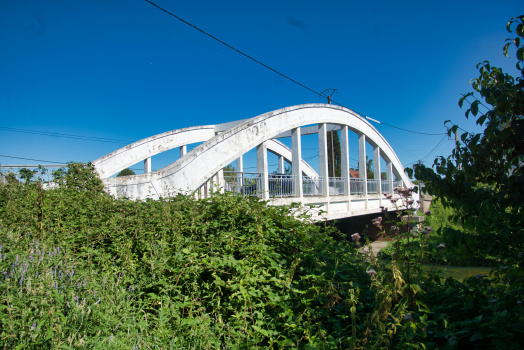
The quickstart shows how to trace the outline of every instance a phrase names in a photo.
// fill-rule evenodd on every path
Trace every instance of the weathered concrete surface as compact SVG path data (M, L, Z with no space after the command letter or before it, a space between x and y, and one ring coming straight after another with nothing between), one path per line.
M138 198L165 196L195 190L208 181L224 167L250 150L264 143L267 149L291 161L294 173L318 176L309 165L302 160L300 154L300 137L304 128L310 132L319 131L318 125L335 126L359 134L359 153L365 154L366 140L386 162L390 184L394 175L409 187L413 185L404 172L401 164L392 148L382 135L367 121L351 110L338 106L322 104L309 104L289 107L266 113L253 118L224 124L219 128L215 126L202 126L177 130L154 136L125 147L99 159L94 162L97 169L104 178L124 168L163 151L195 142L206 141L165 168L146 174L115 178L105 178L104 181L110 193ZM382 199L381 194L357 196L335 196L310 199L306 198L300 199L300 192L298 200L306 204L316 202L328 209L327 219L342 217L350 214L379 212ZM294 146L291 150L273 139L289 132L292 137ZM281 202L298 201L294 199L280 199ZM220 133L215 135L220 128ZM341 209L346 205L346 210Z

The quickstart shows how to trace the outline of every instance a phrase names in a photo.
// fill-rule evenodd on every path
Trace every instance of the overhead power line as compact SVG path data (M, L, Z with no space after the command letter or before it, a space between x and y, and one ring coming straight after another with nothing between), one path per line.
M0 130L7 131L22 133L33 134L38 135L58 137L65 138L81 140L90 141L104 142L113 143L123 143L127 144L135 142L133 141L123 140L104 138L88 136L77 135L49 132L33 130L22 129L6 127L0 127Z
M44 160L32 159L19 157L3 155L0 155L0 157L10 158L17 159L26 160L42 162L58 164L59 163L64 163L62 162L52 161Z
M420 161L424 161L427 158L440 147L440 146L445 139L446 138L446 134L433 149L424 157L420 159ZM406 166L409 165L413 164L417 162L418 162L418 160L407 164Z
M147 2L156 7L162 11L174 17L180 21L192 27L202 33L233 50L255 62L261 65L277 74L310 91L318 95L322 96L323 92L318 92L280 72L267 65L247 54L241 51L221 40L192 24L169 11L161 7L153 2L149 0L144 0ZM441 135L445 133L436 134L430 133L419 132L397 127L389 124L379 122L362 114L357 112L359 114L363 117L365 117L381 124L402 130L408 132L419 134L428 135ZM341 104L328 98L333 102L343 107L348 108Z
M149 0L144 0L146 1L159 9L181 21L186 24L192 27L222 44L237 52L255 62L267 68L285 78L316 94L321 95L318 92L285 75L265 64L261 62L230 45L210 34L190 23L181 18L165 9L161 7Z

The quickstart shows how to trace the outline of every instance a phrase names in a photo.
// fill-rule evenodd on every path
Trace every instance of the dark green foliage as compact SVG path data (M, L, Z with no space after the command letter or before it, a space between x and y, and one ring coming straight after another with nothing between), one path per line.
M449 158L440 157L434 161L433 169L421 165L415 168L415 177L424 182L428 193L440 197L444 206L453 208L457 215L457 221L464 229L445 228L443 232L445 241L451 249L455 249L456 253L473 254L479 251L484 251L500 260L501 264L523 267L518 254L524 250L524 106L524 79L522 75L515 79L498 68L493 67L486 61L478 65L480 76L472 81L474 90L481 95L478 100L473 92L466 94L458 101L461 108L465 102L471 103L466 112L466 117L472 115L477 118L477 125L484 125L484 133L475 135L466 133L461 134L462 144L458 144L456 149ZM517 38L508 40L516 45L518 52L524 48L520 43L524 15L510 21L509 31L512 23L517 23ZM523 60L517 55L517 68L524 73ZM458 126L453 126L448 133L458 132ZM516 285L524 285L524 280L520 279ZM507 54L508 46L503 50Z
M506 294L503 280L514 270L502 270L491 279L471 280L463 284L449 280L444 283L434 275L412 274L409 286L417 293L418 311L413 311L413 321L404 320L406 310L401 293L406 290L405 277L385 261L372 266L377 270L376 285L365 271L370 262L338 232L329 226L310 224L307 215L292 216L297 207L273 207L256 198L216 194L211 198L196 200L191 196L140 201L114 198L98 190L100 181L89 166L72 163L55 189L43 190L39 182L0 186L0 345L6 348L46 349L63 347L113 349L146 348L233 349L241 348L280 349L286 347L303 349L416 348L424 344L428 348L441 348L454 339L479 349L491 349L496 344L514 345L522 333L521 293ZM415 258L417 249L410 247L406 256ZM479 333L491 335L484 339ZM499 303L487 303L496 298Z
M117 338L123 348L152 346L180 348L200 341L207 346L235 348L253 346L276 348L296 344L342 344L346 347L357 342L355 334L359 321L351 319L351 307L358 304L361 311L366 307L358 298L360 287L367 282L363 263L354 245L330 237L336 229L309 224L306 215L297 220L289 213L296 208L268 206L257 198L215 194L211 199L197 200L190 196L141 201L114 198L100 191L96 174L89 175L90 165L71 164L69 170L63 172L58 189L43 190L39 183L1 186L0 194L0 242L3 246L0 268L9 274L0 288L2 334L0 344L10 349L22 344L38 348L66 345L72 347L108 347ZM74 277L64 277L74 269ZM19 265L12 269L18 255Z
M136 175L134 171L130 169L126 168L127 169L124 169L117 174L117 177L125 176Z

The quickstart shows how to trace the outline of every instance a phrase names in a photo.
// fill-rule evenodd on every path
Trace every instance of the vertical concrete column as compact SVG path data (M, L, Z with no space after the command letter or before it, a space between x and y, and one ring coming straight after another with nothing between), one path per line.
M269 199L269 193L268 172L267 149L267 143L263 142L257 146L257 173L262 174L261 189L259 189L262 193L262 199Z
M218 188L220 192L220 193L224 193L225 187L224 174L223 169L220 169L217 173L217 180Z
M187 152L187 145L182 145L184 146L180 146L180 158L182 158Z
M301 145L301 135L300 126L291 130L292 140L292 174L296 176L295 191L295 196L299 198L303 198L303 189L302 182L303 184L302 173L302 168Z
M359 152L359 178L364 180L364 195L368 196L367 195L367 174L366 153L366 143L365 134L359 134L358 136Z
M243 172L243 155L241 155L238 159L237 157L236 164L236 172Z
M348 126L344 124L340 132L341 156L341 174L344 180L345 191L345 195L350 195L349 176L349 151L348 130Z
M322 192L324 197L329 197L329 183L328 160L327 135L327 124L325 123L318 124L319 160L319 174L322 179Z
M149 157L144 160L144 173L150 173L151 171L151 157Z
M278 171L280 174L284 174L285 172L284 161L284 157L280 155L279 154L278 161Z
M373 150L373 155L374 161L373 159L374 167L374 176L376 181L377 179L377 192L379 195L379 205L382 205L382 199L381 178L380 157L380 148L376 145Z
M393 171L392 162L390 161L388 161L386 165L386 168L387 180L389 183L389 193L392 194L394 193L393 188Z

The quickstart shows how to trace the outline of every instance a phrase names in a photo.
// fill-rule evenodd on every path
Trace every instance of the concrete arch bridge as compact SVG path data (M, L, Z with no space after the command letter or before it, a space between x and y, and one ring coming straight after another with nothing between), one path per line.
M170 131L143 139L102 157L93 162L108 191L115 195L142 199L148 197L157 198L189 191L200 197L210 196L211 190L232 191L246 195L256 195L269 201L270 205L281 205L299 202L303 205L320 209L327 213L323 217L327 219L335 219L380 212L380 206L394 208L384 194L393 192L393 188L399 185L413 187L393 149L382 135L366 120L353 111L343 107L324 104L307 104L283 108L254 117L222 124L191 127ZM349 171L349 152L358 152L359 169L366 169L366 141L373 147L374 173L381 174L381 158L385 160L387 179L367 179L366 171L359 171L359 178L351 178ZM342 177L328 177L327 131L340 131ZM301 157L301 135L318 134L319 164L319 174ZM162 169L151 172L151 157L174 148L180 148L180 158ZM257 157L257 171L253 173L243 172L243 154L255 148ZM144 161L144 174L122 177L109 177L116 173L141 161ZM279 157L279 174L269 174L267 155L270 151ZM349 150L348 131L358 134L358 150ZM224 172L223 168L236 160L236 172ZM284 159L291 164L291 174L284 174ZM291 137L292 145L291 149L278 140ZM188 153L187 144L204 142Z

